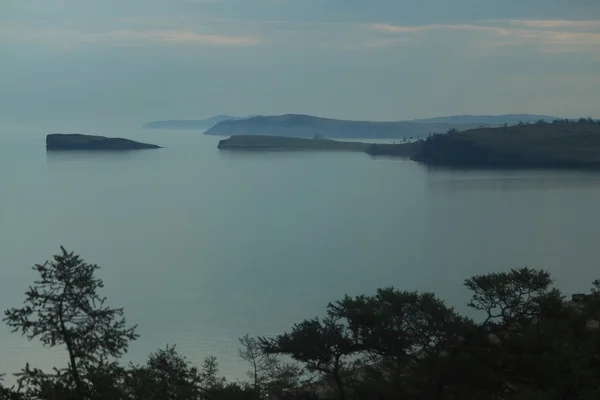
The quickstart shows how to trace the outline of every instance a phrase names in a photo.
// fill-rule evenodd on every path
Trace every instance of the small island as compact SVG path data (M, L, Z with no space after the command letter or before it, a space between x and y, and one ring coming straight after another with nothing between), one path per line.
M313 139L274 136L254 135L244 135L240 136L235 136L219 141L218 148L223 149L252 150L319 150L342 151L350 151L363 152L369 147L369 143L335 141L319 137L318 135Z
M153 149L157 149L162 147L152 144L142 143L127 139L121 138L113 138L101 136L78 134L48 134L46 137L46 150L94 150L105 151L128 150Z

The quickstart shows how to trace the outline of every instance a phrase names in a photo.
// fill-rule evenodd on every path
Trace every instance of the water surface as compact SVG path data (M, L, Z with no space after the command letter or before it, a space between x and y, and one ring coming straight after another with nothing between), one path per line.
M47 259L63 245L102 267L100 272L110 304L124 307L128 321L139 325L140 339L132 345L128 358L140 362L154 349L173 342L191 361L198 362L210 354L218 356L223 372L233 378L242 377L244 368L237 356L237 338L243 334L270 335L282 332L300 319L321 314L327 303L347 294L372 293L377 287L392 285L402 289L432 291L462 311L468 295L461 286L464 279L474 274L526 266L549 269L567 294L588 289L593 279L600 277L598 236L600 232L600 174L571 171L464 171L432 170L412 162L353 153L293 152L232 152L216 150L217 139L193 132L120 130L93 133L127 137L167 146L159 150L111 153L45 152L43 131L0 131L0 307L20 306L24 291L35 277L29 267ZM0 372L13 372L29 361L44 368L63 359L61 352L38 352L39 343L25 341L2 326L0 330Z

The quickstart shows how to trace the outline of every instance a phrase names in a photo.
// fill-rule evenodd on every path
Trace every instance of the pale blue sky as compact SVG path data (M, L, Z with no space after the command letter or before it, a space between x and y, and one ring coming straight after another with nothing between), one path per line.
M568 116L591 115L600 118L600 0L591 0L235 0L1 0L0 5L0 121L15 123L26 121L54 124L67 121L83 126L108 120L137 125L151 120L175 118L201 118L223 113L236 115L302 113L341 118L391 120L457 114L528 112Z

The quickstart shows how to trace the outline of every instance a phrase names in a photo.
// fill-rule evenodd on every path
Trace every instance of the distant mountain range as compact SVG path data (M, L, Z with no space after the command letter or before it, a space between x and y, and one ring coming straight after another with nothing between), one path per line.
M328 138L398 139L405 138L421 138L426 137L433 133L442 133L451 129L462 130L477 128L483 126L497 126L505 124L515 124L520 121L527 122L536 121L541 119L548 120L555 119L550 116L523 114L474 116L470 115L442 117L404 121L392 121L386 122L341 120L298 114L288 114L276 116L265 116L235 117L223 115L203 120L179 120L151 122L143 128L164 129L176 129L205 130L205 134L223 136L246 135L281 136L289 137L310 138L317 136Z
M157 121L151 122L143 126L144 129L161 129L184 130L204 130L208 129L222 121L240 119L237 117L226 115L219 115L210 118L199 120L173 120Z

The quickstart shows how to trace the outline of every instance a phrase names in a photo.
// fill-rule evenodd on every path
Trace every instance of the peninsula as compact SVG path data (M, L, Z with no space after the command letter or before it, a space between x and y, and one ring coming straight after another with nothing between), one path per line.
M345 142L319 138L310 139L273 136L250 135L246 136L235 136L219 141L218 149L259 150L321 150L352 151L363 152L369 147L369 143L353 142Z
M475 129L466 131L435 135L423 141L413 159L427 164L460 167L546 167L555 168L578 167L600 167L600 121L583 118L577 121L557 120L552 123L521 124L514 126Z
M152 144L142 143L127 139L121 138L112 138L101 136L78 134L48 134L46 137L46 146L47 150L104 150L104 151L119 150L158 149L160 146Z
M218 149L273 150L338 150L364 152L373 156L389 156L404 157L426 164L453 167L472 167L527 168L531 167L550 168L587 167L600 168L600 121L583 118L577 121L557 120L553 122L522 123L512 126L473 129L465 131L452 130L446 133L433 135L426 139L399 144L372 144L324 139L318 136L312 139L261 135L250 135L234 136L219 142Z

